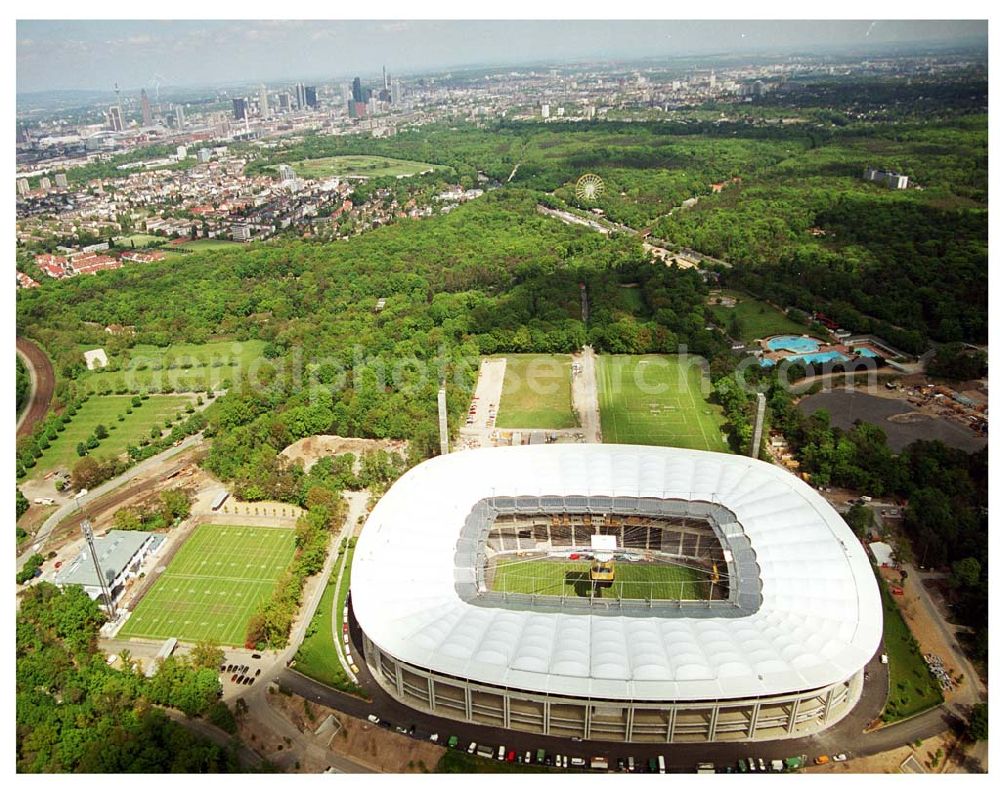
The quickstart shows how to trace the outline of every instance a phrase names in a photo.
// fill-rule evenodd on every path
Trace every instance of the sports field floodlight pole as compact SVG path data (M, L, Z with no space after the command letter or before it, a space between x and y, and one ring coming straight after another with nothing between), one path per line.
M115 607L106 578L100 565L94 540L93 530L90 521L85 518L81 523L81 529L87 542L102 593L105 599L107 611L110 619L115 617ZM79 498L86 494L86 490L84 490L76 496L77 504L79 510Z

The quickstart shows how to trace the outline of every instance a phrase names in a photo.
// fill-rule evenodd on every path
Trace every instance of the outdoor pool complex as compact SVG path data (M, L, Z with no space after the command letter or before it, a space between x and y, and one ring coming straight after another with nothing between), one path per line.
M873 358L877 358L881 357L879 353L869 348L865 347L861 347L856 349L856 353L866 357Z
M785 336L777 336L767 340L767 346L769 350L774 351L786 350L796 353L816 353L820 345L820 340L806 336L795 336L787 335Z

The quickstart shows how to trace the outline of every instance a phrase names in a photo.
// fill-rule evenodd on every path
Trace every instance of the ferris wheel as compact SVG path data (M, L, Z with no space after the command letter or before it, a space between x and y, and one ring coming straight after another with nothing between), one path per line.
M598 175L591 173L586 173L577 180L575 192L578 199L582 201L587 201L591 202L596 201L602 196L605 190L605 186L602 179Z

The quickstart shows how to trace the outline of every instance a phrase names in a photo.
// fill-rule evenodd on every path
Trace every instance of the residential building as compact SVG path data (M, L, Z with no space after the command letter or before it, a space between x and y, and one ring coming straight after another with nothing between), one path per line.
M64 189L68 188L68 184L67 175L64 173L57 173L55 176L55 181L56 187L60 189Z
M233 240L236 241L246 242L251 240L252 234L250 225L246 224L233 224L232 231Z
M30 189L28 181L26 178L19 178L16 183L17 187L17 192L19 196L23 196L27 195Z

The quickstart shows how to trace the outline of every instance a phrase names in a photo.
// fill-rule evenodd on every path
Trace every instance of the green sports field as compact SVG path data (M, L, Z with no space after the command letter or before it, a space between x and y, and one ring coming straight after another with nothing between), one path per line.
M123 638L133 637L163 639L174 637L186 642L213 641L220 645L244 645L247 622L262 601L271 595L276 581L292 560L294 549L294 529L280 528L202 524L193 532L137 607L119 634Z
M503 385L496 423L498 428L558 429L577 427L578 421L572 409L571 396L571 357L566 355L530 354L507 355Z
M673 564L615 562L615 582L609 587L595 588L590 579L590 562L585 560L578 561L513 558L504 558L497 562L489 588L494 591L537 595L590 597L593 592L600 598L646 599L677 600L703 599L708 597L710 581L706 574L690 567Z
M653 355L632 356L618 355L602 355L597 357L597 376L601 426L603 442L654 445L727 452L728 447L721 431L724 420L720 407L706 402L707 392L702 390L703 377L698 358L691 356Z

